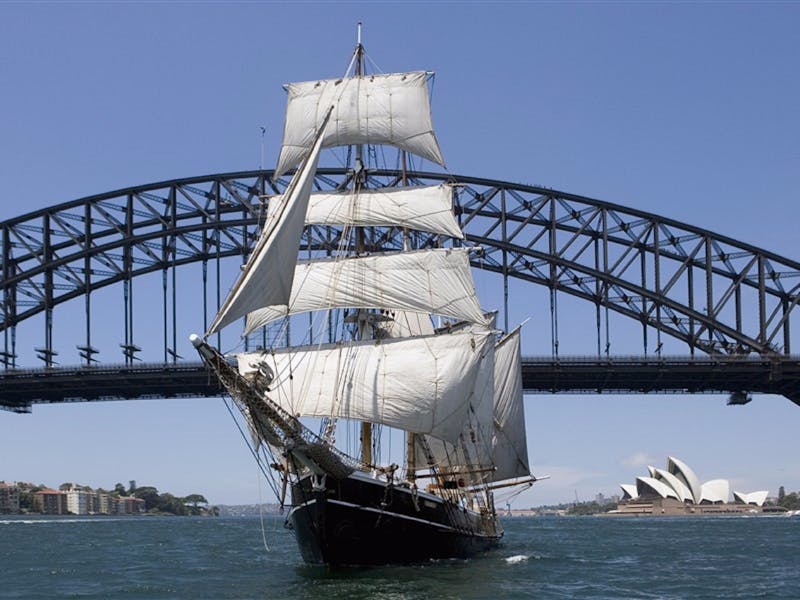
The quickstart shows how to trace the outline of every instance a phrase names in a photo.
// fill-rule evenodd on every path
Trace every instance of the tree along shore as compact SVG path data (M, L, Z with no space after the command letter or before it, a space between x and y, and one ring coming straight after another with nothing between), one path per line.
M62 492L66 494L73 492L83 493L89 498L86 509L59 510L57 514L113 514L107 510L99 510L100 505L107 505L107 500L104 504L101 499L105 497L118 501L132 498L144 502L144 510L132 514L157 514L183 516L219 516L219 509L215 506L210 506L203 494L195 493L183 497L167 492L161 492L154 486L138 486L135 480L131 480L127 488L121 483L116 483L113 489L94 488L73 483L63 483L56 490L45 485L19 482L13 484L3 483L4 488L10 490L16 488L18 501L13 503L13 494L9 494L8 502L1 503L3 508L0 512L15 513L50 513L41 501L37 502L37 494Z

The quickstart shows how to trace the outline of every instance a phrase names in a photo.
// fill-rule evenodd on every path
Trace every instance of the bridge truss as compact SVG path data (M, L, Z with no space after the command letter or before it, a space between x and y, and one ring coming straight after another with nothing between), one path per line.
M596 343L584 353L610 359L610 313L630 318L641 328L642 355L660 359L665 337L680 341L690 354L729 359L762 358L792 366L792 322L800 319L800 263L688 224L606 202L539 187L454 175L418 172L409 174L411 184L453 183L454 208L470 243L480 245L484 252L473 257L473 266L501 276L507 326L510 280L532 283L548 289L552 360L559 361L558 303L563 294L589 302L595 312ZM19 370L18 326L37 317L43 325L35 350L45 369L57 366L53 327L58 306L83 299L85 329L77 347L81 361L88 366L96 363L93 320L102 307L91 301L102 288L122 286L120 347L125 365L134 366L141 341L134 326L134 279L159 272L163 281L161 298L136 299L161 304L152 314L161 313L163 363L179 363L177 272L189 264L200 264L204 327L220 303L221 261L246 258L264 217L269 196L284 191L289 180L274 177L272 171L249 171L183 179L134 187L57 205L0 223L0 330L2 337L0 360L6 371ZM300 251L327 252L341 247L337 229L316 226L308 228ZM369 229L367 249L401 249L403 237L398 229ZM353 173L342 169L320 169L314 184L319 191L343 188ZM395 185L401 176L396 170L370 170L370 186ZM424 248L442 243L438 236L417 233L415 243Z

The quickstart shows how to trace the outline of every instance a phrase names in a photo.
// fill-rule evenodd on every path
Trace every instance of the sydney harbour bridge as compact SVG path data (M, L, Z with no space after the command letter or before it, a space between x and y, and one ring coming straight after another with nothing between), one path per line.
M531 334L546 339L547 352L523 358L523 386L528 393L727 393L732 404L749 402L752 393L778 393L800 405L800 357L791 355L800 313L800 263L713 232L655 214L545 188L456 175L418 172L406 175L413 184L454 183L454 209L469 242L483 249L472 256L473 269L492 279L499 302L499 323L507 329L510 309L536 299L537 326ZM217 396L221 389L195 358L186 336L207 326L258 235L269 196L284 192L288 181L264 170L187 178L133 187L53 206L1 222L0 408L27 413L35 403L121 399ZM341 245L337 229L315 226L307 228L299 252L333 252ZM577 305L585 314L580 354L560 352L560 336ZM369 229L366 250L402 248L401 230ZM321 192L345 187L353 173L344 169L319 169L314 185ZM396 184L402 175L394 170L371 170L368 175L371 188ZM622 321L637 350L615 353L614 337ZM420 248L439 245L439 236L417 233L414 241Z

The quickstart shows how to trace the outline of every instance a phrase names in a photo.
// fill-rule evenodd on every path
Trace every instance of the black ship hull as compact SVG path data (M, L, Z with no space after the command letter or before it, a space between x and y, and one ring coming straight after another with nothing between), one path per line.
M495 547L503 535L493 515L482 515L432 494L414 490L405 485L394 485L357 472L339 481L330 477L314 486L310 475L302 478L292 486L292 508L287 518L287 526L294 530L302 557L308 563L335 566L417 563L433 559L467 558Z

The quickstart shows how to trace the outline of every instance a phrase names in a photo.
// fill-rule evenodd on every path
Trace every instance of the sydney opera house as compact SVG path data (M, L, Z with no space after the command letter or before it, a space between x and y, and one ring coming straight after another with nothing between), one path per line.
M763 512L768 491L759 491L750 493L734 492L732 501L729 481L724 479L715 479L702 483L690 467L685 463L674 457L668 457L666 470L648 466L649 476L637 477L634 484L621 484L623 498L615 512L619 514L659 515L732 514Z

